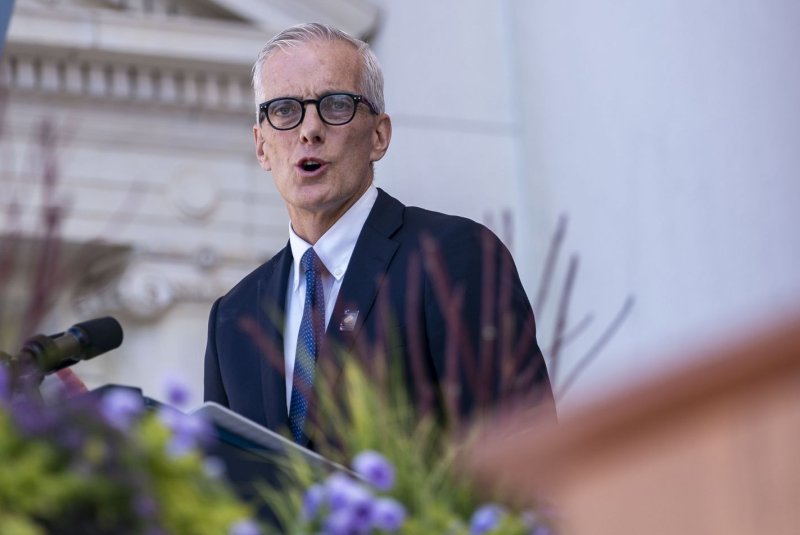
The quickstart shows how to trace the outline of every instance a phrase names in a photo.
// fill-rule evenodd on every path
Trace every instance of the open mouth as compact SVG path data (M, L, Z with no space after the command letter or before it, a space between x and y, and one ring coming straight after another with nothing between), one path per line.
M300 162L299 167L304 171L309 172L313 172L317 170L323 166L323 162L317 160L311 159L305 159Z

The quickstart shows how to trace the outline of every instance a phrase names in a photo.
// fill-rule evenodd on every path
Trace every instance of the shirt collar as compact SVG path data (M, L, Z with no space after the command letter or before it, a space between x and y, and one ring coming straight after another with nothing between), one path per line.
M373 182L364 193L333 225L313 246L315 252L326 269L337 281L343 278L356 244L357 240L379 193ZM293 257L293 270L292 291L297 291L302 269L299 262L302 256L312 245L307 242L297 235L290 225L289 234L290 247Z

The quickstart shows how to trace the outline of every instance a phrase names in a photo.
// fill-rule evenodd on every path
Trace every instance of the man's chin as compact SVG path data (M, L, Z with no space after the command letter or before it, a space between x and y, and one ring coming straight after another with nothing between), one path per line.
M302 217L317 216L332 212L336 212L338 207L345 203L338 199L328 191L314 188L306 188L298 192L289 199L284 198L286 205L293 220L296 217Z

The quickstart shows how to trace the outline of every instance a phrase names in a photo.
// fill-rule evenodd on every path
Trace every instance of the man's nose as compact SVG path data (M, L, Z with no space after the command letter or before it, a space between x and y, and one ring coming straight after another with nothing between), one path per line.
M309 102L304 104L306 111L299 127L300 131L301 141L305 142L318 143L324 141L324 135L325 125L320 116L314 103Z

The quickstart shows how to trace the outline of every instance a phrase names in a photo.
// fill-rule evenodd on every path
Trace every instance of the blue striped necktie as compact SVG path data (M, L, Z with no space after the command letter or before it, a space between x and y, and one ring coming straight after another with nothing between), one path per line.
M324 296L321 275L322 265L313 248L309 248L301 258L300 264L305 273L306 286L305 301L299 331L296 351L289 417L290 428L295 442L305 444L307 440L304 431L309 399L313 387L315 363L319 352L319 347L325 328Z

